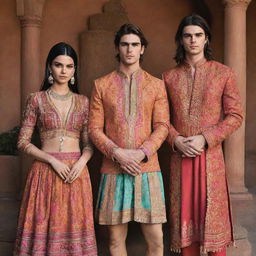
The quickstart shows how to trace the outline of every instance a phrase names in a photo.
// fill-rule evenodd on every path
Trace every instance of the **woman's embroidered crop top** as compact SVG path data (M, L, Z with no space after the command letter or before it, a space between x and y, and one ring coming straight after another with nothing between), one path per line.
M21 150L25 150L31 142L31 139L35 126L38 128L40 136L41 142L45 141L44 140L62 136L75 138L79 139L81 137L84 148L93 149L89 141L87 129L89 106L89 101L87 97L83 95L75 94L75 92L72 96L72 101L70 109L65 121L62 120L58 111L51 99L47 91L40 91L29 95L23 115L23 118L18 140L17 148Z

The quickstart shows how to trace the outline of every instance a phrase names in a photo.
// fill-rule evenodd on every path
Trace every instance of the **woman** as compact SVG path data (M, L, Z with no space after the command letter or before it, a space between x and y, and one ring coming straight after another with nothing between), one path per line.
M90 180L86 164L93 154L92 148L88 140L87 126L89 106L87 97L78 94L77 83L77 56L73 48L65 43L58 43L50 50L46 62L44 81L40 92L32 93L28 98L17 145L19 149L36 158L28 175L20 212L14 255L26 255L41 256L45 255L64 256L97 255L92 209L92 196ZM30 143L35 126L39 131L41 142L41 149ZM80 154L80 139L82 139L83 149Z

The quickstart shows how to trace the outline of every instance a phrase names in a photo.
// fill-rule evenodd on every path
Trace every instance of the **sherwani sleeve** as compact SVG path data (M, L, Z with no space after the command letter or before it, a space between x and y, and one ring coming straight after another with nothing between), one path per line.
M149 137L143 143L140 147L140 149L144 152L148 159L159 149L164 140L165 140L168 133L169 127L169 109L167 96L166 91L164 85L162 81L159 81L159 86L157 86L156 91L156 98L154 103L153 112L153 131Z
M180 135L180 134L170 122L169 126L169 130L167 138L167 142L172 146L173 151L175 151L174 146L174 142L177 136ZM165 83L166 90L168 91L168 85L165 73L163 75L163 79ZM171 104L169 104L170 106L170 114L171 112L171 106L172 108Z
M81 135L83 150L83 151L88 150L94 151L93 150L93 146L91 144L88 133L88 126L89 110L89 101L87 97L83 97L85 98L85 103L84 101L85 107L85 112L84 117L82 130Z
M207 142L209 148L213 147L221 143L225 139L241 125L243 120L243 111L240 97L239 92L237 88L235 75L233 71L231 71L229 76L226 82L223 93L222 102L224 118L215 125L207 128L202 132Z
M37 120L38 103L35 92L33 93L28 96L23 114L21 127L17 143L17 148L22 151L26 151L26 149L31 145L31 140L32 136Z
M96 80L94 86L94 87L92 92L90 105L89 124L89 135L92 141L95 145L103 154L109 158L112 158L113 149L119 147L109 138L108 138L104 132L104 120L105 118L104 113L104 109L101 90L100 91L99 85Z

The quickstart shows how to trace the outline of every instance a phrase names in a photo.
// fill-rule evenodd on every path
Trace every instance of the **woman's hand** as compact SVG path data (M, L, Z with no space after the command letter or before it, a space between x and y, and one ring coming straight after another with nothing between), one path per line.
M50 164L58 175L66 182L67 177L68 177L70 172L70 168L67 165L55 158L52 158L50 162L49 162Z
M83 170L86 165L87 161L84 161L86 160L80 158L73 166L71 169L70 173L69 174L66 178L65 182L71 183L77 179L79 177Z

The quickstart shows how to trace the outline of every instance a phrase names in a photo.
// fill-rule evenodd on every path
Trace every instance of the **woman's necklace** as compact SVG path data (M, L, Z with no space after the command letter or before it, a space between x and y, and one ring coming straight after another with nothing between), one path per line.
M49 94L55 99L63 101L68 100L72 95L73 94L72 91L69 90L66 94L62 95L61 95L57 93L51 89L49 89Z
M71 104L69 108L68 112L65 117L63 117L57 107L51 99L50 100L52 105L56 111L61 121L61 131L62 131L59 138L59 152L62 152L63 150L63 146L66 135L66 125L71 109L73 105L73 94L70 90L67 94L63 95L60 95L50 89L47 90L50 99L50 97L51 97L55 99L59 99L63 101L64 101L70 98L71 96ZM65 99L62 98L66 97L65 98Z

